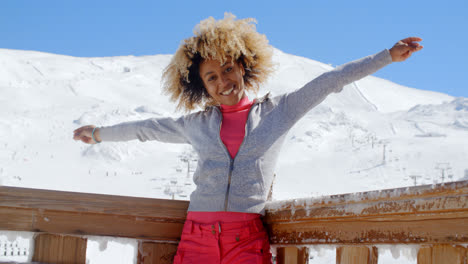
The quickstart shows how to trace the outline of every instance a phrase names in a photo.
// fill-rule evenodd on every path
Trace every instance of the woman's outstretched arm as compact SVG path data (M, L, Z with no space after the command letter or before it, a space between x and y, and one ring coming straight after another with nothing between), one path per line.
M322 74L299 89L290 93L283 95L277 97L279 107L276 109L279 113L276 117L283 126L288 129L310 110L320 103L331 93L337 93L341 91L344 86L374 73L380 69L393 62L404 61L414 53L424 48L416 42L423 40L417 37L409 37L399 41L389 49L385 49L378 53L339 66L332 70Z
M98 128L92 125L84 126L74 130L74 134L73 139L81 141L88 144L95 144L101 141L128 141L136 139L140 140L140 141L155 140L168 143L190 143L185 132L185 121L184 117L174 118L167 118L153 118L144 120L125 122L111 126L99 127Z

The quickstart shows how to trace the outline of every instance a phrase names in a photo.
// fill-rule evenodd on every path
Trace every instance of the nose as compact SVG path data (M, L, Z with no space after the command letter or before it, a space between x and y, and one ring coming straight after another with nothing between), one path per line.
M227 85L229 81L228 80L227 76L223 75L222 74L220 79L219 77L221 88L222 88Z

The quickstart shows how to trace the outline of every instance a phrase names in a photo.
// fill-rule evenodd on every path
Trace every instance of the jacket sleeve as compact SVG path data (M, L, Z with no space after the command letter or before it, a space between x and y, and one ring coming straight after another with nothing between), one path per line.
M324 100L332 92L338 93L342 90L344 86L367 76L377 71L392 62L390 51L386 49L378 53L342 65L330 71L324 73L311 81L301 88L293 92L282 95L277 97L281 119L289 128L293 125L303 116L309 111Z
M137 139L143 142L149 140L155 140L168 143L189 143L185 133L185 123L184 116L176 119L172 118L155 118L144 120L121 123L113 126L100 127L100 136L102 141L127 141Z

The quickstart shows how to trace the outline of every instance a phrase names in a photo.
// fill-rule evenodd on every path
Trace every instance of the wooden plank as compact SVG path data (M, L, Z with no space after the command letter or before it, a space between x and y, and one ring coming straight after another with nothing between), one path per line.
M9 230L39 232L84 235L96 235L125 237L141 239L179 241L188 206L188 201L179 201L91 194L29 189L0 186L0 230Z
M342 247L338 247L336 251L336 263L339 264L378 264L378 250L375 246L371 248L363 246L344 246Z
M426 244L431 244L446 243L455 244L466 243L468 240L468 217L453 216L455 218L443 219L432 219L428 220L421 216L420 220L408 220L403 217L381 218L348 220L344 221L307 221L273 224L268 224L267 228L270 235L270 243L275 244L285 243L290 244L357 244L369 245L378 244L399 244L403 243Z
M464 263L468 263L468 248L466 246L463 248L464 256Z
M171 222L152 217L140 217L120 215L103 214L40 210L31 209L27 211L0 207L0 230L11 230L53 233L83 235L112 236L154 240L162 240L179 241L184 222ZM16 214L21 211L20 215Z
M357 216L363 217L407 214L411 215L423 213L431 214L437 212L466 212L468 209L468 179L467 181L455 182L448 184L420 186L358 193L327 196L318 198L309 198L270 202L266 206L266 216L265 218L267 222L290 222L291 220L314 219L335 219L353 218Z
M28 231L32 231L32 229L34 218L34 214L35 214L32 210L28 209L18 208L0 207L0 230L5 230ZM0 204L2 197L0 195Z
M34 224L34 229L43 232L50 232L66 234L82 234L104 236L113 236L155 240L168 240L175 241L180 240L180 236L183 228L183 222L164 222L159 219L150 217L140 217L116 215L90 214L49 211L43 211L39 217L36 217Z
M298 247L278 247L277 250L276 263L279 264L304 264L308 263L309 255L309 249L306 247L296 248Z
M49 190L22 188L14 187L0 186L0 206L3 207L63 211L101 213L101 214L124 215L141 216L158 218L172 220L184 220L189 202L185 201L161 199L144 198L86 193L69 192Z
M335 204L331 203L310 205L305 207L301 205L297 207L293 204L288 204L280 209L267 209L266 220L270 222L287 222L306 219L342 219L360 217L387 216L398 215L407 215L424 214L431 215L435 213L456 212L466 212L468 204L468 189L467 193L459 194L453 196L427 197L415 197L404 200L400 200L368 201L364 200L358 203L355 202L347 204Z
M344 246L346 247L341 247L337 248L336 257L336 263L339 264L368 264L369 254L369 248L367 247L360 247Z
M265 219L270 236L271 244L369 244L393 244L406 243L429 244L460 244L468 242L468 180L445 185L414 187L402 190L398 189L347 195L332 196L319 199L299 200L268 204Z
M371 264L378 264L378 255L379 257L378 248L374 246L373 245L371 252L371 256L370 256L371 258L369 262Z
M307 264L309 259L309 248L307 247L300 247L298 251L298 264Z
M419 249L417 259L417 263L420 264L433 264L432 261L432 247L423 247Z
M87 239L78 237L50 234L37 234L35 238L34 254L32 260L36 262L55 264L86 264L86 255Z
M460 250L460 249L450 245L437 245L433 247L432 254L432 260L433 264L443 264L447 263L460 264L464 264L462 261L462 256Z
M292 264L297 263L298 259L298 249L295 247L281 247L277 249L277 255L276 260L277 264Z
M271 244L375 244L382 243L459 244L468 242L468 180L442 185L417 187L361 193L360 194L331 196L327 198L302 200L283 202L278 206L270 206L264 219L270 234ZM28 189L1 186L0 194L0 229L38 232L118 236L143 239L175 241L179 240L189 202L141 198Z
M425 247L420 249L418 253L418 264L444 264L448 263L453 264L467 264L467 249L463 247L459 246L447 245L436 245L432 247Z
M148 242L142 242L139 244L138 259L138 264L171 264L177 251L177 244L160 243Z

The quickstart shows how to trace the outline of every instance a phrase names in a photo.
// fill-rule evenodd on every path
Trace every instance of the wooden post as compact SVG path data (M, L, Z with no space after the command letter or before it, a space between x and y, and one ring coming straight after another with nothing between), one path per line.
M357 247L353 246L346 246L337 248L336 257L336 264L378 264L378 250L376 247L372 247L372 251L369 247L361 246Z
M308 263L309 253L308 248L306 247L299 248L295 247L282 247L277 249L277 256L276 258L277 264L304 264Z
M445 245L436 245L432 247L424 247L419 250L418 255L418 264L444 264L448 263L453 264L464 264L468 262L467 255L467 249L463 247L459 246Z
M54 264L86 264L86 257L87 239L83 238L63 235L47 234L37 234L35 238L34 254L32 260L36 262Z
M160 243L148 242L139 242L138 259L138 264L171 264L177 251L177 244Z
M417 263L420 264L432 264L432 247L423 247L419 249L417 259Z

